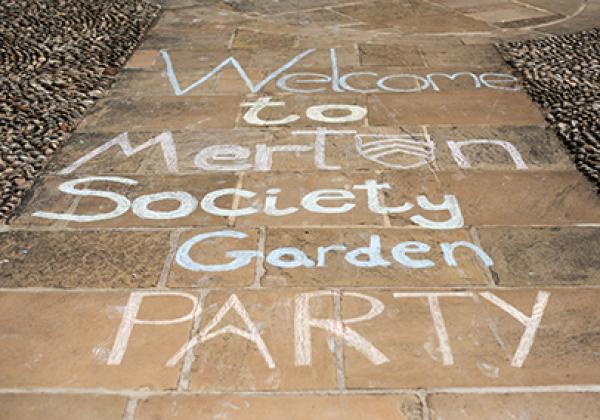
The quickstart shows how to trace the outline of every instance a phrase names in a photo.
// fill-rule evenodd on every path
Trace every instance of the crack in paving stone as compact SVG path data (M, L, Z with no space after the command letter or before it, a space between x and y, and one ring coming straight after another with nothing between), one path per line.
M570 152L577 167L595 186L600 194L600 28L570 34L525 41L514 41L495 45L505 59L523 79L524 86L531 98L543 108L546 119Z
M26 195L49 159L67 139L85 113L110 87L118 70L128 59L158 15L160 7L145 0L109 0L105 1L87 0L3 0L0 4L0 220L8 220Z

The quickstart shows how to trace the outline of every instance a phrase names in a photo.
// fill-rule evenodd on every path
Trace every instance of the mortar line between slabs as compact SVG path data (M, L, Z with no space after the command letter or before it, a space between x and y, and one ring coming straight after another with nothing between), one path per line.
M359 388L343 390L333 389L309 390L263 391L210 391L204 390L183 392L171 390L106 389L102 388L0 388L0 395L33 394L40 394L59 395L63 394L86 395L101 395L124 396L134 399L141 399L153 397L168 396L246 396L340 396L367 395L403 395L464 394L487 395L501 394L574 393L600 393L600 384L573 384L569 385L511 386L479 387L399 388L391 388L387 389L381 388L363 389Z
M177 246L179 242L180 237L184 229L177 229L170 232L169 241L169 251L166 257L156 289L168 289L167 285L169 276L175 255L177 251Z
M200 293L205 291L209 292L238 291L256 291L271 292L328 290L353 291L389 292L396 291L463 291L467 290L478 291L485 291L489 290L510 292L515 291L537 290L558 291L580 291L600 289L600 285L576 285L572 286L562 285L538 285L516 286L496 286L492 288L486 284L478 285L457 285L423 286L409 285L403 286L393 285L370 285L366 286L354 285L345 286L333 285L303 285L267 287L261 286L260 290L253 286L199 287L176 287L158 290L154 288L67 288L30 287L0 288L0 293L78 293L122 293L145 292L151 293L174 292Z
M102 226L78 227L38 226L24 226L2 225L0 232L16 232L20 231L33 232L81 232L96 231L103 232L107 231L138 232L168 232L178 230L184 231L202 229L231 229L231 226L225 225L204 225L172 227L100 227ZM350 229L354 230L381 229L401 231L419 231L435 233L435 230L425 228L417 226L384 226L383 224L367 225L291 225L285 225L247 225L235 226L239 229L254 229L262 227L267 227L271 229ZM462 227L454 230L467 230L473 227L480 229L520 229L543 228L573 228L577 227L584 228L600 228L600 223L571 223L569 224L542 224L520 225L502 224L504 225L487 225L483 224L475 225L465 225ZM450 232L453 230L444 230L444 232Z
M181 392L185 392L189 391L190 383L190 375L192 370L193 364L196 359L195 352L195 346L187 350L182 363L177 387L177 391ZM194 313L192 325L189 337L190 340L194 339L200 332L201 323L205 313L204 308L206 301L206 296L208 295L208 291L202 291L198 301L199 303L197 308Z

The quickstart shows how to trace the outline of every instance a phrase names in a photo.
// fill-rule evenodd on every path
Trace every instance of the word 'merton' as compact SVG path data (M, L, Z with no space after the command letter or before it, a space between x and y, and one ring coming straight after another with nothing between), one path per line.
M246 72L235 57L231 56L222 62L209 72L187 87L181 87L178 81L173 64L167 50L162 50L161 54L166 66L167 76L176 96L184 95L199 87L212 77L218 75L221 70L229 65L235 68L251 93L260 93L269 82L277 79L276 84L277 88L283 91L299 94L326 93L329 89L334 92L348 92L365 94L385 92L402 93L419 92L427 90L440 91L440 87L435 80L446 79L453 81L461 77L470 79L474 88L483 88L513 91L519 90L516 77L503 73L486 72L477 74L470 72L445 73L435 72L422 76L416 74L402 73L384 75L370 71L359 71L342 74L339 70L337 60L336 51L333 47L330 51L330 60L331 74L327 74L311 72L284 73L317 49L308 49L297 55L263 79L255 84L248 76ZM359 87L365 85L365 81L369 81L369 88Z

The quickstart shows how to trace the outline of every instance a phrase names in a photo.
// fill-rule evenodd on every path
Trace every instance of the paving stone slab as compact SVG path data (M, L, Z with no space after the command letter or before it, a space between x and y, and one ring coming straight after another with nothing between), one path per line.
M457 198L467 225L570 225L582 223L597 223L600 219L600 204L591 185L580 175L572 171L549 171L539 172L517 171L506 172L502 171L495 172L487 171L478 173L473 171L468 173L452 172L439 175L440 182L447 193L454 194Z
M431 420L466 420L486 418L492 420L502 420L510 418L560 419L564 418L595 419L600 411L600 396L596 393L522 393L518 394L490 394L486 395L468 394L435 394L428 397L428 402Z
M518 127L506 126L450 127L429 126L427 132L436 145L436 161L441 171L463 169L486 170L518 170L525 169L519 163L519 158L528 170L575 170L567 153L554 135L540 126ZM460 156L453 155L450 142L460 149ZM517 154L511 154L511 146L516 150ZM460 162L460 158L464 158L464 162Z
M47 177L42 187L38 189L26 210L13 222L17 226L29 226L33 225L58 227L65 226L75 228L95 228L172 227L196 227L210 225L226 226L228 221L226 217L204 211L199 203L209 192L235 187L238 179L234 176L203 175L190 177L169 175L157 177L134 175L125 176L75 177ZM232 195L215 198L214 205L224 209L232 209ZM76 182L75 190L85 190L84 193L63 193L58 189L67 182ZM148 203L142 205L138 199Z
M347 419L361 419L368 418L376 420L392 419L405 420L420 420L422 409L416 396L287 396L265 397L261 396L177 397L153 398L141 402L136 413L135 420L165 419L182 420L211 419L221 416L231 419L257 419L272 420L284 418L295 420L314 418L330 420L342 418Z
M0 233L0 256L2 271L1 287L51 287L68 288L81 287L102 288L125 287L150 287L158 283L165 260L169 251L169 232L79 231L10 231Z
M394 27L403 32L446 32L483 31L491 29L486 23L472 19L460 14L450 12L445 8L430 4L409 2L397 3L379 1L365 4L336 7L334 10L357 20L370 23L380 28Z
M41 418L49 420L63 420L67 418L75 418L79 420L121 420L125 410L126 398L119 396L69 395L28 394L2 394L0 398L0 404L2 408L1 419L6 420L37 420Z
M437 92L403 93L396 95L370 95L368 100L369 116L369 125L378 126L410 125L425 124L429 125L444 124L458 126L489 125L511 125L518 126L543 125L543 119L540 112L522 92L512 92L467 91L463 92Z
M0 356L0 388L43 388L174 389L177 385L180 365L166 368L165 363L188 338L191 320L168 326L136 325L131 333L126 350L118 364L108 364L114 344L130 294L121 292L103 293L65 293L61 292L39 293L0 293L0 319L3 326L2 352ZM177 296L146 297L138 313L138 319L173 319L184 315L193 308L191 300Z
M596 227L574 227L572 228L479 228L478 233L482 246L488 251L494 260L493 275L497 284L504 286L595 285L600 283L600 251L596 245L600 240L600 229Z
M440 297L432 302L422 293L399 292L395 299L391 293L363 292L382 302L386 309L379 317L352 325L353 330L365 337L391 361L377 365L378 359L369 360L366 356L367 352L349 348L344 348L346 383L349 388L402 388L566 385L571 384L596 384L598 375L598 336L595 324L598 294L595 289L554 289L532 290L521 289L510 291L490 290L491 296L482 291L474 292L474 296L462 296L459 290L456 296ZM517 349L521 342L525 327L510 312L515 308L527 317L531 317L533 305L538 304L538 312L544 305L544 292L550 293L538 328L531 345L528 353ZM366 315L373 303L364 298L350 296L342 298L342 312L345 319ZM435 328L432 316L440 321Z
M175 97L171 95L167 97L151 98L142 98L108 99L99 101L96 107L87 116L79 127L79 132L121 132L129 130L147 131L168 129L173 130L194 130L216 128L233 128L240 109L241 98L235 97Z

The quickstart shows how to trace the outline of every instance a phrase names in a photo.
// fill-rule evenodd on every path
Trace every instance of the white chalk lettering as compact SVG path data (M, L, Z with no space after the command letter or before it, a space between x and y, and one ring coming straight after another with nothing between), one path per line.
M239 299L236 294L232 294L227 301L219 310L213 318L199 334L193 337L174 355L170 358L166 364L167 367L174 367L185 354L194 347L220 335L231 334L239 336L255 344L269 369L273 369L276 367L272 357L257 328L250 318L248 313ZM243 330L230 324L215 331L212 331L223 319L232 308L235 311L246 326L247 330Z
M100 197L112 200L116 205L115 209L109 212L90 215L79 215L64 213L65 214L42 211L37 211L32 214L33 216L48 219L69 221L81 223L107 220L118 217L127 212L130 206L130 202L127 198L120 194L111 192L84 188L80 189L75 188L76 185L83 184L90 182L112 182L130 185L138 185L137 181L132 179L112 176L96 176L82 178L65 182L59 185L59 191L69 194L77 196Z
M477 144L488 144L500 146L507 151L514 162L517 169L526 171L527 167L521 155L514 145L509 142L500 140L476 139L471 140L461 141L447 141L447 144L452 153L452 155L459 167L467 169L472 167L462 152L462 146Z
M393 293L395 298L403 298L426 297L427 299L430 310L439 345L439 350L442 356L442 361L444 366L449 366L454 364L454 360L446 327L440 305L439 298L442 297L471 297L474 295L469 292L411 292L401 293Z
M314 213L331 214L336 214L345 213L351 210L355 207L355 203L345 203L336 207L323 206L318 203L323 200L327 201L342 200L351 200L355 199L354 194L350 191L338 189L323 189L321 190L316 190L309 193L304 196L301 201L301 205L307 210Z
M248 159L251 152L248 148L236 145L213 145L205 148L199 151L195 157L194 162L198 168L208 171L242 171L252 169L252 164L241 162ZM211 163L210 160L217 162L228 161L241 163L231 163L227 165L216 163Z
M466 241L457 241L450 243L440 243L444 259L449 266L457 266L458 264L454 256L454 252L456 248L460 247L464 247L472 250L481 260L486 267L489 267L493 265L493 261L484 251L474 244Z
M173 192L163 192L154 194L146 195L139 197L133 202L131 207L134 214L143 219L164 220L181 218L189 215L197 209L198 201L193 196L186 192L180 191L175 191ZM149 209L149 205L156 201L171 200L179 201L179 206L176 210L166 211L158 211Z
M306 109L306 116L312 120L327 123L347 123L362 120L367 114L367 109L358 105L338 104L328 104L324 105L315 105ZM348 111L347 115L335 117L331 116L326 116L324 112L333 111L337 111L335 110Z
M132 292L129 296L113 346L107 361L107 365L120 365L126 352L128 346L131 333L135 325L153 325L160 326L171 325L186 322L192 320L199 309L197 297L188 293L181 292L151 291L147 292ZM186 314L176 318L160 320L139 320L137 316L143 300L152 297L165 297L165 296L186 298L192 302L192 309Z
M312 298L333 297L336 292L332 291L317 291L319 292L304 293L297 296L295 300L294 332L295 338L295 365L300 366L309 366L312 362L312 339L311 328L320 328L341 339L349 346L357 350L374 365L380 365L390 361L385 355L370 342L350 328L348 325L369 320L381 314L384 309L383 303L377 299L363 294L348 292L344 293L344 297L352 297L365 300L371 304L369 312L364 315L354 318L338 320L334 319L312 318L310 311L310 302Z
M419 226L431 229L448 229L446 230L461 228L464 224L462 213L456 197L452 195L444 195L444 201L438 205L433 204L428 200L426 196L420 195L417 198L417 204L425 210L434 211L446 210L450 213L450 217L447 221L439 222L433 221L420 215L411 216L409 219Z
M394 259L405 267L417 269L433 267L435 265L433 261L426 259L417 260L409 257L405 254L412 253L425 253L430 251L431 247L427 244L416 241L409 241L400 243L393 247L391 252Z
M513 306L490 292L481 292L480 295L484 298L509 314L524 326L525 330L520 340L519 344L511 362L512 367L521 368L529 354L534 342L536 333L538 329L550 296L550 292L538 291L532 311L532 315L529 317L524 314Z
M178 248L176 255L176 260L177 264L191 271L214 272L230 271L238 269L251 263L252 259L262 255L260 252L255 250L229 251L224 254L229 257L234 259L230 262L222 264L203 264L196 261L190 256L190 251L195 245L212 238L227 238L242 239L247 238L247 234L237 231L216 231L196 235L188 240Z
M248 88L250 92L255 93L260 92L268 83L293 66L302 59L317 50L314 49L308 49L299 54L270 74L256 85L251 81L243 68L233 56L228 58L204 76L186 88L182 89L179 84L168 51L165 49L161 51L161 55L165 63L167 75L170 83L174 91L176 96L184 95L201 85L223 69L228 64L232 65L236 70Z
M177 164L177 157L175 145L171 132L165 131L159 135L134 148L131 145L127 132L121 134L105 143L101 146L93 150L67 167L57 173L63 175L70 174L87 162L114 146L119 146L126 157L131 157L137 153L157 144L160 144L167 171L174 173L178 173Z
M279 125L289 124L300 119L300 116L292 114L280 119L272 120L265 120L259 117L258 113L265 108L270 107L284 107L286 103L281 101L271 102L271 97L262 97L253 102L244 102L239 105L243 107L250 107L248 111L243 115L243 119L249 124L264 126Z

